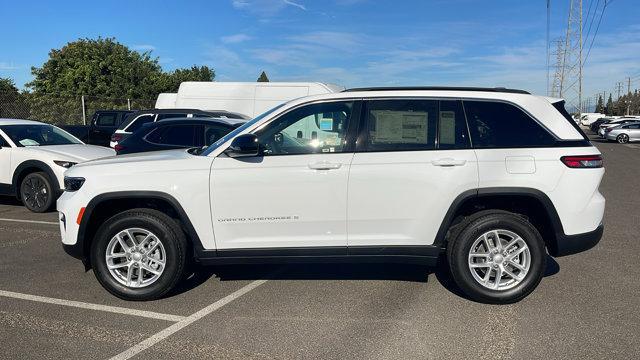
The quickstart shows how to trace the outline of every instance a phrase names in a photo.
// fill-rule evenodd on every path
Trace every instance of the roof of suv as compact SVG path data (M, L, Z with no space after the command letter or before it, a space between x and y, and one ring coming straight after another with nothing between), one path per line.
M353 88L344 90L343 92L351 92L374 91L399 91L408 90L412 91L429 90L459 91L468 91L491 92L513 93L522 94L531 94L528 92L523 90L500 87L489 88L483 87L458 87L436 86L411 86L407 87L373 87Z

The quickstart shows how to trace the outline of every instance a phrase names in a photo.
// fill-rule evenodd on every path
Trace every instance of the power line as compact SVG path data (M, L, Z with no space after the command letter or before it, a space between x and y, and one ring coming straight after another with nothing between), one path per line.
M595 39L599 30L603 15L606 8L613 0L605 0L598 22L595 32L591 40L591 42L588 50L583 63L587 61L588 58Z

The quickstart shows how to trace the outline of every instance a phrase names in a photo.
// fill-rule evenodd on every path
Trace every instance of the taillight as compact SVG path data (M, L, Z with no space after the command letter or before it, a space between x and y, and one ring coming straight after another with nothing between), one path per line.
M120 134L114 133L111 137L111 141L114 142L118 142L122 139L122 135Z
M608 127L604 129L604 132L607 133L611 132L613 128L612 127Z
M603 159L601 155L580 155L578 156L564 156L560 159L567 167L572 168L599 168L603 167Z
M114 151L115 149L116 153L118 153L126 148L120 144L116 144L114 147Z

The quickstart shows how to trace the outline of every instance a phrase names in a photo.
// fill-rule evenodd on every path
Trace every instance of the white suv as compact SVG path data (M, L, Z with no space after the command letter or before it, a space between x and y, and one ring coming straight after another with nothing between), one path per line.
M523 91L500 88L367 88L302 98L285 103L246 123L203 151L199 149L169 151L105 159L75 166L66 172L66 191L57 202L64 248L92 268L98 280L111 293L125 299L146 300L163 296L182 279L189 263L216 264L259 262L352 261L412 262L433 265L444 259L456 283L472 299L492 303L510 303L526 297L543 277L547 253L558 257L592 248L602 237L605 200L597 189L604 173L601 155L566 113L563 100L531 95Z

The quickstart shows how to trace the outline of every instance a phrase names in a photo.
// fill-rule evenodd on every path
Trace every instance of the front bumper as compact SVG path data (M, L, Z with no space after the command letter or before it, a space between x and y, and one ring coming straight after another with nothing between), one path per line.
M555 244L549 248L549 251L552 256L557 257L575 254L581 252L591 249L598 244L602 237L605 225L601 224L594 230L586 233L571 235L558 235Z

